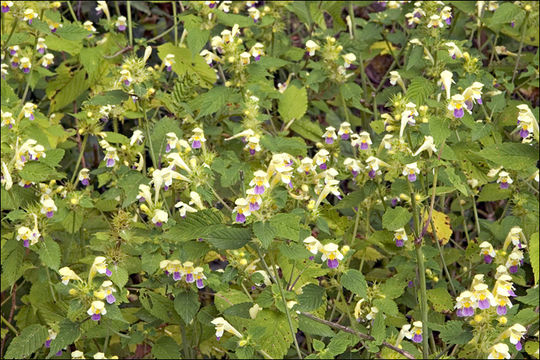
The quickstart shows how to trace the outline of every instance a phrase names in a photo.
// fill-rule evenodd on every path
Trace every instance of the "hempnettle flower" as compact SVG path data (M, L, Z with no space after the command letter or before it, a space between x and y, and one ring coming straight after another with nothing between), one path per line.
M1 4L1 9L2 13L4 13L9 12L10 8L13 7L14 4L13 1L2 1Z
M41 66L45 67L43 68L47 68L50 66L54 64L54 57L52 54L48 53L43 56L41 60Z
M394 233L394 237L395 243L397 247L402 247L404 246L404 242L408 240L408 238L406 232L404 228L399 228L401 229L397 229Z
M448 25L451 25L452 17L451 8L447 6L445 6L441 11L440 16L443 21Z
M316 164L320 169L325 170L327 169L327 163L329 155L329 152L325 149L320 149L315 155L313 160L314 160Z
M437 152L437 150L434 144L434 138L431 136L424 136L424 142L421 146L413 155L413 156L417 156L419 154L424 151L428 151L429 156L431 156L433 152Z
M336 136L335 128L331 126L330 126L326 128L326 132L323 135L323 139L324 139L326 144L333 144L334 140L337 139L337 134Z
M493 247L491 243L484 241L479 246L481 250L479 255L483 255L484 259L485 264L490 264L494 258L495 258L496 254Z
M234 212L236 212L236 216L235 221L239 223L244 223L247 215L248 217L251 213L249 205L249 202L244 198L239 198L235 200L236 207L234 208Z
M175 64L175 60L174 59L175 55L171 54L167 54L163 60L163 64L168 72L171 72L172 70L172 65Z
M242 52L240 55L240 60L241 64L245 66L250 64L250 57L251 57L250 53L246 52Z
M114 167L116 161L119 161L119 158L116 149L113 147L107 147L106 150L107 151L104 159L106 162L106 167Z
M517 272L520 265L522 265L523 260L524 256L523 257L523 252L516 247L515 247L508 257L507 261L505 265L508 269L509 272L513 274Z
M508 337L510 341L516 348L516 350L521 351L522 349L521 339L523 338L527 331L527 329L522 325L518 323L516 323L511 327L504 332L502 336L504 337L502 338L506 338Z
M243 335L239 332L227 321L223 318L219 317L214 319L210 322L215 326L216 334L216 339L219 341L223 335L225 331L226 331L238 337L239 338L243 338Z
M91 319L95 321L99 321L101 319L101 315L106 315L107 311L105 308L105 304L101 301L97 300L99 301L93 301L90 308L87 310L87 314L91 316Z
M362 150L368 150L370 146L371 144L372 146L372 141L369 133L365 131L364 131L357 135L359 136L351 140L351 145L354 146L358 146Z
M356 177L359 173L362 170L360 161L356 159L350 158L346 158L343 163L351 173L354 176L352 177Z
M255 189L253 188L251 189L246 190L246 199L248 202L250 211L256 211L260 209L260 206L262 202L262 199L260 195L255 193Z
M168 219L168 213L160 209L155 209L153 213L153 216L151 220L154 225L160 227L165 223L167 223Z
M220 59L218 56L211 52L206 49L205 49L201 51L199 55L204 58L207 64L211 67L212 67L214 62L218 63L219 61L220 63Z
M465 98L460 94L456 94L452 96L450 101L447 107L448 109L449 110L453 112L453 116L456 118L461 118L464 116L464 112Z
M57 208L55 204L54 200L47 196L43 196L40 201L41 205L42 205L41 209L41 213L46 215L47 218L52 218L53 216L55 211L57 211Z
M313 236L309 236L303 240L303 242L306 247L308 251L315 255L319 252L322 252L323 247L321 243L314 237Z
M412 341L416 343L421 343L423 338L422 339L422 334L423 328L422 330L423 325L421 321L415 321L414 323L413 321L413 326L410 332L410 336L408 338L410 339L412 336Z
M134 131L130 139L130 146L134 146L136 144L141 144L144 138L143 133L142 131L137 129L137 130Z
M82 281L82 279L72 270L68 267L63 267L58 270L59 273L61 277L61 281L63 285L68 285L69 281L72 280Z
M250 16L253 20L256 24L260 18L260 11L256 8L254 7L250 7L248 10L249 17Z
M90 271L90 273L95 273L96 272L100 274L104 274L108 276L112 276L112 272L111 270L107 268L106 258L101 256L97 256L99 257L96 257Z
M197 149L201 148L203 143L206 142L206 138L205 138L203 130L201 128L197 127L198 128L193 129L193 134L190 138L189 140L193 149Z
M313 159L312 159L308 157L304 157L300 162L300 166L297 168L297 172L302 173L302 172L307 175L313 171L315 170L313 162Z
M91 37L93 33L97 32L96 28L93 25L92 21L88 21L90 20L83 22L83 27L88 31L92 33L87 36L87 37Z
M120 71L121 78L120 76L120 82L124 84L125 86L129 86L133 80L131 76L130 70L124 69Z
M193 269L193 274L197 288L200 289L204 288L205 286L203 281L206 279L207 279L203 271L204 269L201 267L195 267L194 271Z
M306 49L308 52L310 56L314 56L316 51L320 49L320 47L316 42L312 40L308 40L306 43Z
M351 64L355 61L356 61L356 57L353 53L349 53L342 56L342 57L344 61L344 66L345 68L349 68Z
M430 17L430 20L427 26L429 28L433 27L434 28L443 28L444 26L444 24L439 15L438 15L435 14Z
M508 189L509 185L513 183L513 181L512 179L506 171L501 171L497 180L497 183L500 183L500 188L503 189Z
M108 280L107 280L103 282L98 291L94 291L94 296L99 299L101 300L106 299L107 303L109 304L113 304L116 300L115 296L112 294L117 291L114 287L112 282Z
M508 294L508 291L501 287L498 287L494 296L494 300L497 314L500 316L506 315L507 311L507 308L511 308L513 305Z
M253 45L249 52L254 59L255 61L259 61L261 56L265 55L264 54L263 48L264 50L264 45L260 43L255 43L257 44Z
M122 32L126 30L127 26L126 17L122 16L119 16L115 24L118 30Z
M37 243L41 235L38 230L36 225L33 230L25 226L22 226L18 228L17 233L17 238L16 236L17 241L23 240L23 246L27 248L31 245L33 245Z
M381 160L375 157L371 156L365 160L367 164L366 169L369 170L368 174L371 179L374 179L376 175L381 175L382 173L380 169L381 166L389 166L388 164Z
M351 128L351 126L349 122L343 122L341 124L337 134L341 137L342 140L348 140L352 131Z
M495 306L495 300L492 293L488 291L488 286L482 283L475 286L473 287L474 291L473 293L475 298L478 302L477 303L478 308L482 310L487 309L491 306Z
M344 258L343 254L339 251L339 247L337 244L333 243L329 243L325 245L324 245L321 250L320 250L322 254L321 258L322 262L327 260L327 265L328 267L333 269L338 267L339 263L339 261L343 259Z
M41 38L38 38L36 46L36 50L41 54L44 54L46 49L47 49L47 45L45 43L45 39L40 37Z
M24 21L28 21L28 24L31 25L34 19L39 18L38 14L32 9L26 9L24 12L23 22Z
M457 309L456 313L458 317L466 317L474 315L474 311L477 306L476 304L477 300L473 293L469 291L463 291L456 299L456 303L455 308Z
M259 195L264 193L265 189L270 187L270 185L267 178L267 174L264 170L259 170L254 173L254 178L250 181L249 186L254 186L254 193Z
M9 130L10 129L12 128L15 121L11 112L7 112L1 111L1 127L8 126Z
M35 119L34 112L36 108L37 110L37 105L34 104L30 102L26 102L22 109L23 113L24 111L24 116L30 120L34 120Z
M500 343L496 344L490 348L490 352L487 358L490 359L510 359L511 355L509 353L509 349L507 345L503 343Z
M503 247L505 251L511 243L520 250L523 246L521 242L525 240L525 236L521 227L517 226L511 228L505 240Z
M417 161L412 163L408 164L404 167L402 174L407 177L410 182L415 182L417 177L418 176L415 175L420 174L420 170L417 165Z

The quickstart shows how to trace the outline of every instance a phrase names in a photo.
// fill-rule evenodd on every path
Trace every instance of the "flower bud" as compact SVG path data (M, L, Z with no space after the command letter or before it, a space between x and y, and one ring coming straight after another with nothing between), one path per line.
M344 255L345 255L350 251L350 247L348 245L344 245L346 246L343 246L341 251L343 254Z
M79 203L79 199L74 197L73 199L72 197L70 201L72 205L78 205Z
M499 324L504 325L507 323L507 318L504 316L502 316L498 318L498 320Z
M69 294L73 296L77 295L78 293L78 291L77 290L72 288L72 289L69 290Z
M245 346L247 344L247 340L243 339L238 342L238 346L241 347Z
M475 315L474 317L474 321L478 323L482 322L483 318L481 315Z
M240 265L244 266L247 265L247 260L244 258L243 258L239 261Z

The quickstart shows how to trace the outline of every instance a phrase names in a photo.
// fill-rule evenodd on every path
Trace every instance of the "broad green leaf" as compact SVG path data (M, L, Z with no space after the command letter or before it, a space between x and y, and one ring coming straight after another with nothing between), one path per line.
M299 88L293 85L289 85L286 90L282 95L279 102L278 111L281 116L284 123L287 123L293 119L299 119L306 113L307 109L307 93L305 88Z
M532 234L529 241L529 254L530 258L531 266L533 270L535 280L535 284L538 284L539 280L540 273L539 268L539 233L537 232L533 234Z
M433 82L429 80L422 77L415 77L407 87L407 97L418 106L425 103L429 96L433 94L434 88Z
M60 179L61 175L55 170L49 166L43 163L39 162L32 162L34 161L26 163L23 170L19 172L19 175L25 180L33 182L42 182L47 181L51 179Z
M23 329L18 336L13 339L8 348L5 354L5 359L21 359L29 357L33 352L42 347L46 340L48 335L47 327L37 324L33 324Z
M211 209L207 209L193 213L187 213L185 218L182 218L177 224L164 234L164 239L172 240L177 242L190 240L192 239L205 238L208 233L212 228L213 225L221 224L222 216L218 211Z
M175 55L175 62L172 66L173 71L179 75L179 76L187 74L199 76L202 81L201 85L206 88L212 87L216 80L216 74L208 65L202 57L197 54L193 54L188 48L182 48L175 46L171 43L166 43L158 47L158 55L162 61L169 54Z
M272 242L275 236L275 231L270 222L255 222L252 228L255 236L260 240L264 248L267 249Z
M126 283L127 283L128 279L128 272L123 268L116 265L109 265L109 269L111 270L112 274L109 279L116 285L120 288L123 288Z
M496 201L500 200L507 199L511 196L513 190L507 189L501 189L499 183L493 183L491 184L487 184L483 186L481 190L477 200L478 202L491 201Z
M427 298L431 303L436 312L443 312L452 310L454 306L454 300L450 294L449 294L447 289L442 287L437 287L439 288L431 289L427 290Z
M449 167L444 169L444 173L448 178L451 184L465 196L468 196L469 192L469 189L467 184L457 173L456 175L456 171L453 167Z
M224 225L215 225L211 226L208 232L205 236L205 240L214 246L219 249L236 249L240 248L246 244L251 239L252 235L250 229L237 227L231 227Z
M56 242L51 238L47 236L41 246L39 250L39 256L42 262L51 269L58 270L61 260L61 254L60 247L57 242Z
M103 94L97 95L88 100L87 105L96 105L100 106L109 105L118 105L125 101L129 99L129 95L121 90L111 90Z
M299 137L279 137L266 135L262 137L261 142L262 147L274 153L282 153L284 152L294 156L306 156L307 152L307 147L303 139Z
M385 340L386 334L386 328L383 314L378 313L380 314L377 314L373 322L373 327L371 331L371 335L375 338L374 342L376 345L380 345Z
M61 88L51 100L51 112L57 111L70 104L74 101L87 90L88 84L86 78L86 71L80 70L75 74L65 86Z
M539 299L539 289L540 288L536 287L527 290L527 294L524 296L518 296L516 299L520 302L529 305L534 306L538 305Z
M534 167L538 159L538 146L518 143L505 143L501 144L495 144L489 145L479 152L478 154L486 159L491 161L498 166L503 166L505 170L523 170L529 168Z
M43 163L51 167L55 167L59 164L63 157L65 153L65 149L50 149L45 152L46 157L40 157L39 162Z
M396 229L402 228L411 220L412 214L406 209L402 207L398 206L394 208L388 208L384 214L382 220L383 227L388 230L393 231L398 230Z
M323 287L313 284L308 284L302 287L302 293L298 297L298 310L307 312L312 311L320 307L323 303L323 296L325 296L325 290Z
M81 334L79 324L66 319L64 319L60 324L58 333L56 338L51 342L51 346L47 358L53 357L58 351L63 349L72 344L78 339Z
M273 358L284 358L284 357L293 341L291 332L289 326L287 318L285 314L265 309L260 312L257 316L257 324L264 324L264 332L258 336L254 338L256 344L269 355ZM291 319L296 333L297 323L296 318Z
M380 298L382 299L377 299L374 301L374 305L379 311L379 313L383 313L389 316L397 316L399 313L399 309L398 311L397 305L393 300L385 298Z
M152 355L157 359L181 359L181 354L179 345L170 337L165 335L157 339L152 347Z
M290 214L285 214L284 213L275 215L270 219L270 223L275 233L275 236L283 238L297 242L299 239L300 229L301 231L300 222L300 217Z
M465 344L471 340L473 335L470 330L462 328L464 322L455 320L451 320L446 323L444 327L440 332L440 336L443 341L448 344L456 344L461 345Z
M341 280L341 284L347 289L351 291L357 295L361 298L365 298L367 295L367 284L365 279L363 275L360 271L353 269L349 269L342 275Z
M66 23L56 31L56 35L57 35L64 39L69 40L76 41L80 41L86 38L86 37L92 33L81 26L76 24L72 24Z
M198 295L192 291L180 291L175 297L174 303L174 307L176 311L184 321L187 324L189 324L195 316L200 306L199 299Z

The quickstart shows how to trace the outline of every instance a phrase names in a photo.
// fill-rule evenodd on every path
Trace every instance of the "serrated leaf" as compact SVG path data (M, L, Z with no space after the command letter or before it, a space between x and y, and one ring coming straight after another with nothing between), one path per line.
M293 85L289 85L286 90L282 95L279 101L278 110L282 118L283 122L287 123L288 122L293 119L299 119L306 113L307 109L307 92L305 88L299 88Z
M373 322L373 326L371 331L371 335L375 338L373 342L377 345L381 345L384 340L385 340L386 334L386 328L384 318L385 317L381 314L377 314Z
M43 346L48 336L47 328L43 325L33 324L23 329L19 335L12 340L5 354L5 359L21 359L29 357L34 352L38 349Z
M123 288L124 286L128 281L128 274L127 270L123 268L116 265L109 266L109 267L112 273L110 277L110 280L120 288Z
M469 188L465 181L456 173L456 169L452 167L444 168L444 172L448 178L448 179L453 186L464 195L467 196L469 195Z
M411 219L412 215L408 210L402 207L398 206L394 208L388 208L385 212L382 219L382 223L384 228L391 231L394 231L405 226Z
M75 74L56 94L51 100L51 112L57 111L70 104L86 91L88 88L88 82L86 79L86 70L78 70Z
M531 265L534 275L535 281L535 285L538 284L539 280L540 273L539 270L539 256L540 258L539 251L539 233L537 232L533 234L532 234L529 241L529 249L530 261Z
M49 353L47 358L50 358L55 355L58 351L63 349L72 344L79 338L80 334L80 329L79 324L66 319L61 322L59 326L59 330L57 336L51 343Z
M272 358L284 358L284 357L293 341L291 331L290 331L287 318L285 314L265 309L258 313L257 318L257 324L264 324L264 331L257 337L254 336L255 343ZM292 318L293 327L295 330L297 326L297 322L296 318Z
M199 111L197 118L213 114L219 111L224 109L227 102L230 101L230 97L234 94L232 89L224 86L216 86L207 92L200 95L194 98L194 99L190 104L192 108Z
M427 298L431 303L435 311L440 312L449 311L453 309L454 305L454 300L450 294L449 294L447 289L442 287L437 287L439 288L431 289L427 290Z
M88 100L87 104L90 105L100 106L111 105L118 105L125 101L129 99L129 95L124 92L125 91L119 90L113 90L104 93L104 94L97 95Z
M538 159L538 146L532 146L527 144L513 143L505 143L501 144L492 144L487 146L477 154L491 161L498 166L502 166L507 170L523 170L529 168L534 167Z
M176 311L184 321L187 324L189 324L195 316L200 306L199 299L198 295L194 292L190 291L180 291L176 296L174 302L174 307Z
M467 343L471 340L473 336L471 332L462 328L463 322L461 321L453 320L446 323L444 327L440 332L440 337L445 343L449 344L453 344L462 345Z
M24 255L24 249L20 242L13 240L9 240L2 248L2 265L1 282L1 286L0 290L3 291L8 288L19 279L23 272L22 263Z
M65 153L65 149L50 149L45 152L46 156L39 159L39 162L43 163L51 167L55 167L59 164L63 157Z
M335 334L329 326L320 323L304 316L299 316L299 323L298 328L303 332L311 335L327 337L333 337Z
M411 82L407 88L407 97L418 106L424 104L428 98L434 91L434 87L431 81L422 77L415 77Z
M397 305L393 300L385 298L380 298L382 299L377 299L374 301L374 305L379 311L379 313L383 313L389 316L397 316L399 313L399 309L398 311Z
M55 170L49 166L43 163L39 162L28 162L24 167L18 174L25 180L37 183L47 181L53 179L60 179L61 177L59 173Z
M267 249L272 242L275 236L275 232L270 222L255 222L252 227L254 235L261 241L263 248Z
M181 354L179 345L170 337L165 335L157 339L152 347L152 355L157 359L181 359Z
M164 238L178 242L201 238L205 238L208 233L212 228L213 225L220 224L222 220L222 215L217 211L210 209L206 209L193 213L187 213L186 217L180 220L177 224L164 234Z
M67 23L58 28L55 34L66 40L79 41L86 38L91 32L80 26L76 24L71 24Z
M516 298L519 302L529 305L533 306L537 306L539 302L539 289L540 288L536 287L527 290L527 294L524 296L520 296Z
M321 128L318 123L312 121L307 117L305 116L301 118L294 121L290 128L290 129L306 139L316 142L320 141L322 138L323 132Z
M262 147L274 153L282 153L284 152L294 156L306 156L307 152L307 147L303 139L299 137L288 137L288 138L273 136L266 135L262 137L261 142Z
M451 227L451 222L449 216L443 213L433 209L432 213L432 217L438 239L441 243L442 247L443 246L448 243L452 235L453 231ZM433 234L433 230L430 222L427 229L428 233L432 235L434 241ZM428 211L426 208L423 218L427 221L428 217Z
M235 227L231 227L224 225L215 225L210 227L208 232L205 236L205 240L214 246L219 249L228 249L228 250L241 248L243 246L251 239L252 235L250 229L244 228Z
M477 201L479 202L492 201L496 201L500 200L507 199L511 196L513 190L507 189L501 189L499 183L493 183L491 184L487 184L483 186L478 197Z
M363 275L360 271L354 269L350 269L342 275L341 280L342 285L347 289L351 291L360 297L364 299L367 295L367 284L365 279Z
M212 70L201 56L197 54L193 55L189 48L181 48L173 45L172 43L168 42L158 47L158 54L162 62L169 53L175 55L175 62L172 66L173 71L180 76L186 74L195 75L202 80L200 85L206 88L211 88L216 81L216 73Z
M298 310L308 312L316 309L320 307L323 303L323 298L325 295L325 290L323 287L313 284L308 284L302 287L302 294L298 295Z
M449 128L450 122L449 118L437 117L431 117L429 123L429 127L430 135L434 137L434 142L438 147L442 144L451 133L451 129Z
M42 262L51 269L58 270L61 260L61 255L60 246L53 239L49 237L45 237L45 239L39 251L39 256Z
M301 231L300 222L300 217L290 214L282 214L284 213L273 216L270 220L270 223L275 233L275 236L290 240L297 242L299 239L300 229Z

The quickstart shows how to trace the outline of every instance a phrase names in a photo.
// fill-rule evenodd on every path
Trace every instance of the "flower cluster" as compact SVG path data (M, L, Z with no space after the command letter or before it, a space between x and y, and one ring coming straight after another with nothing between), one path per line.
M341 253L338 245L334 243L329 243L322 245L314 236L308 236L303 242L309 252L311 252L314 256L321 252L321 260L327 262L327 266L333 269L339 267L339 261L343 260L344 254L349 250L349 246L344 246ZM309 258L313 260L313 256Z
M194 267L194 263L187 261L182 264L179 260L164 260L160 262L160 267L166 275L172 275L172 277L175 281L179 281L185 276L185 282L189 284L195 282L197 288L201 289L205 286L203 281L207 278L204 274L204 269L201 267Z

